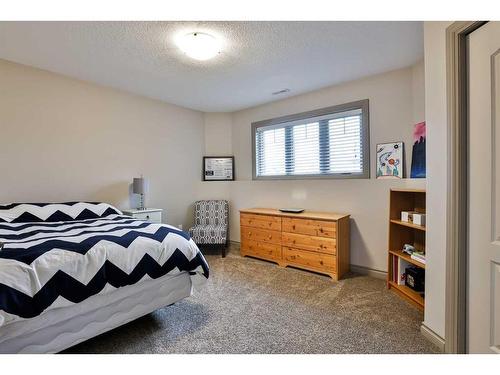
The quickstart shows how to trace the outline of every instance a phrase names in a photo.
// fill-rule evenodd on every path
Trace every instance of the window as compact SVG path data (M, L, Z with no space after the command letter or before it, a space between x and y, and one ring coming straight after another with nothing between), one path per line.
M368 100L355 102L260 122L252 124L253 135L254 179L318 178L369 178L369 119Z

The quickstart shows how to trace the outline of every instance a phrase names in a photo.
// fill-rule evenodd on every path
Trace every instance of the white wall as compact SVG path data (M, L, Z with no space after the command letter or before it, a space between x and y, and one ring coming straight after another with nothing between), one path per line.
M189 225L192 217L191 208L195 193L195 186L200 180L201 158L204 146L204 127L202 113L119 91L98 86L44 71L0 60L0 202L25 201L56 201L77 200L106 201L121 207L130 207L129 186L133 178L143 174L151 180L151 186L147 201L148 206L163 208L167 211L168 223Z
M425 68L424 61L412 66L412 97L413 121L415 124L420 122L425 121Z
M205 143L205 156L232 156L232 118L230 113L204 113Z
M415 66L354 81L229 114L219 114L222 125L232 120L232 149L235 157L237 181L231 182L207 182L198 184L198 198L225 198L231 201L231 239L239 242L239 219L238 210L247 207L273 207L296 206L314 210L325 210L350 213L352 217L351 226L351 264L384 271L387 267L388 208L389 188L394 187L425 187L425 179L415 180L407 179L399 181L375 180L375 164L374 151L377 143L401 140L405 141L407 174L411 163L412 132L414 123L424 120L423 80L423 61ZM278 181L252 181L251 123L257 121L367 98L370 99L371 179L363 180L300 180ZM224 144L223 149L228 150L229 146ZM211 151L218 153L209 145Z
M446 262L446 233L447 167L447 135L446 70L446 49L445 30L452 22L424 22L425 55L425 107L427 131L427 221L426 244L426 303L424 324L443 338L445 334L445 284Z

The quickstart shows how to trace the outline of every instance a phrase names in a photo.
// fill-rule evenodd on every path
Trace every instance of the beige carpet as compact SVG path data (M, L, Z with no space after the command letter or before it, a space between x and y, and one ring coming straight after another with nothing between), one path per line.
M423 318L422 313L387 290L384 281L370 277L354 275L337 283L326 277L300 270L279 268L274 264L239 256L237 249L233 249L224 260L218 255L206 255L211 268L210 280L203 292L69 349L66 353L434 353L438 350L420 335L420 324Z

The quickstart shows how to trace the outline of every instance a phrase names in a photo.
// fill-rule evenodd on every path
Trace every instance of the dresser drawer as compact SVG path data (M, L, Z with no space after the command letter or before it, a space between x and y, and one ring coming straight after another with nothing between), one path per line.
M249 240L266 242L281 245L281 232L267 230L250 227L246 227L242 226L241 229L241 240Z
M241 251L242 255L249 255L261 258L275 260L281 260L282 257L281 252L281 245L265 242L260 242L246 239L242 239L241 246Z
M335 239L320 237L316 237L299 234L290 233L282 232L282 244L286 246L312 251L324 253L329 254L336 254L336 241Z
M315 252L307 251L283 246L283 258L286 264L298 266L315 271L323 272L328 274L336 272L336 256L319 253Z
M286 217L282 219L282 228L283 232L288 232L312 236L326 237L331 238L336 238L336 222L330 221L325 221L308 219L294 218L290 218Z
M243 226L272 230L277 231L281 231L281 218L274 216L261 215L241 213L240 216L240 225Z
M133 218L141 220L144 220L149 221L155 223L161 223L162 221L162 213L160 212L151 212L147 213L135 213L133 214Z

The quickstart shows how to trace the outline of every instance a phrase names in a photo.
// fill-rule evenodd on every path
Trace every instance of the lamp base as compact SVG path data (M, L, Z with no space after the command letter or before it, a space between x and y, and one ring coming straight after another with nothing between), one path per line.
M140 194L140 206L136 208L138 209L136 210L146 210L146 207L144 205L144 194Z

